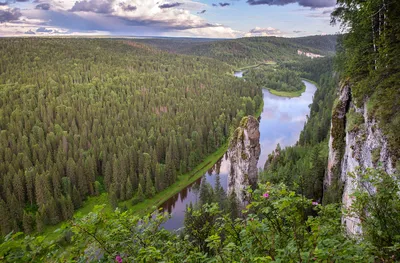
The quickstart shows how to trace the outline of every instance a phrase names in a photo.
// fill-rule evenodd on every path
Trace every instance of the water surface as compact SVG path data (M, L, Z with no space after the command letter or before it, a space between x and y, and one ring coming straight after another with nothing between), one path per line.
M280 97L272 94L267 90L263 88L263 95L264 105L260 121L260 140L261 152L258 164L258 168L263 168L269 154L275 149L278 142L282 148L294 145L297 141L306 121L310 110L309 106L312 102L313 96L316 90L315 85L307 81L303 81L306 86L306 90L300 97L292 98ZM199 200L199 188L202 180L205 180L215 187L215 180L218 173L223 187L226 191L229 171L229 161L226 153L206 174L161 205L164 210L169 212L172 216L163 226L167 229L172 230L181 228L183 224L186 206ZM235 72L235 76L242 77L243 72Z

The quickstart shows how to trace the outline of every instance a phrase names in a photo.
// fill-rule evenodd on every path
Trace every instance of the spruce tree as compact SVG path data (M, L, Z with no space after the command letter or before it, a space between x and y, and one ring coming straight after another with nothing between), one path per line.
M143 201L145 198L142 188L141 184L139 184L137 192L137 196L136 194L138 200L141 201Z

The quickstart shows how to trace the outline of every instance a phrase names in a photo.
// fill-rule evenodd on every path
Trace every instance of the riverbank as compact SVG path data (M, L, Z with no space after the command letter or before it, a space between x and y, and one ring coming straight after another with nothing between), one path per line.
M306 90L306 86L304 85L302 89L302 90L291 92L279 91L267 88L271 94L278 96L285 97L289 97L291 98L296 97L300 97ZM316 86L317 90L319 87L319 86L317 82L304 78L300 78L304 81L306 81Z
M135 205L131 205L131 201L125 201L120 203L122 207L126 206L129 210L141 216L150 213L156 209L162 204L173 196L180 192L180 191L200 178L211 168L212 168L217 161L224 155L228 148L228 143L231 139L228 139L227 142L211 155L209 156L192 171L186 174L179 176L177 181L166 189L159 193L158 193L153 197ZM255 117L257 118L261 115L264 105L263 101L259 108L255 114Z
M274 65L278 64L274 61L266 61L268 62L264 62L258 63L253 65L245 66L241 68L236 69L235 71L244 71L251 68L254 68L265 65Z
M267 88L271 94L278 96L284 97L288 97L292 98L295 97L299 97L305 92L306 88L305 84L302 89L298 91L291 92L279 91Z
M178 193L183 189L203 176L219 159L223 157L228 148L229 138L226 143L220 147L217 151L210 155L202 162L191 171L185 174L178 176L178 180L172 185L155 195L154 197L146 199L138 204L132 205L133 198L125 201L119 202L118 206L122 208L126 208L139 216L143 216L152 212L171 197ZM74 217L80 217L88 214L93 211L94 207L98 205L105 205L104 210L111 213L112 209L108 197L108 193L103 193L98 196L89 197L84 203L82 207L75 211ZM54 232L66 222L62 222L52 226L46 226L44 231L42 234L46 239L55 240L61 237L60 232ZM256 119L260 116L263 110L264 103L263 101L255 115Z

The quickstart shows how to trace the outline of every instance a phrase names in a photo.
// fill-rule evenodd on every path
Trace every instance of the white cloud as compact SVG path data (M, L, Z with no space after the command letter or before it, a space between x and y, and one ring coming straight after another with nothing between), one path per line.
M244 34L246 35L243 36L248 37L267 36L282 36L283 34L281 31L272 27L263 28L259 27L255 27L255 28Z
M48 4L50 6L49 10L35 9L37 3L31 3L31 7L20 11L25 18L38 20L36 24L31 22L23 32L30 30L34 31L40 27L52 28L53 32L57 32L57 28L77 33L94 32L101 32L125 35L160 35L165 34L179 36L194 36L228 38L236 37L240 32L234 30L219 24L214 24L210 23L196 13L207 8L207 5L193 0L177 0L180 4L179 6L170 8L161 8L158 6L172 2L164 0L55 0L41 0L38 2ZM11 28L4 29L4 25L0 25L0 34L11 33ZM48 32L39 32L42 34L51 34ZM21 21L13 21L13 23L21 23ZM15 33L21 33L20 28ZM17 26L13 26L17 30Z

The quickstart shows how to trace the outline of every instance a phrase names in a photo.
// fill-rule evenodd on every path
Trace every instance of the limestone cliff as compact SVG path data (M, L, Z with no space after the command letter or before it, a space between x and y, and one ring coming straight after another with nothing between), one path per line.
M375 119L368 114L367 101L358 104L362 107L357 107L351 97L351 86L347 84L342 84L341 87L339 97L334 106L332 115L331 134L329 142L329 152L328 167L324 183L324 202L327 203L341 200L345 208L351 206L352 202L352 194L358 185L359 173L354 173L359 169L364 172L367 168L377 168L378 166L389 174L395 173L395 164L388 148L388 144L387 140ZM344 217L343 220L349 234L357 234L362 231L359 226L359 219L350 217ZM353 172L355 176L348 176Z
M245 189L249 186L256 186L258 170L257 165L261 151L259 139L260 141L259 122L253 116L243 117L239 127L235 131L231 139L228 151L228 157L230 161L230 171L228 179L228 195L234 191L240 203L245 204L248 199Z

